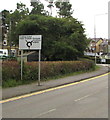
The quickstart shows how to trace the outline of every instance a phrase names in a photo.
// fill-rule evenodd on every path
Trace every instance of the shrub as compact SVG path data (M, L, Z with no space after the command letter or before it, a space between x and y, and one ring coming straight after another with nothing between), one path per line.
M28 81L32 81L36 79L38 79L38 66L37 62L26 62L28 63L24 63L23 70L23 80Z
M23 68L23 79L21 82L20 77L20 63L15 61L3 61L2 75L3 77L3 85L10 86L18 84L16 83L21 84L22 81L22 84L26 83L30 83L30 82L38 80L38 62L30 62L24 63ZM45 61L47 62L41 62L41 80L42 80L55 77L66 74L75 72L80 71L87 71L94 68L94 64L93 61L87 60L83 60L81 61L63 61L49 62Z
M20 66L18 62L14 61L3 61L2 66L2 77L3 81L8 81L6 80L12 79L19 80L20 78Z

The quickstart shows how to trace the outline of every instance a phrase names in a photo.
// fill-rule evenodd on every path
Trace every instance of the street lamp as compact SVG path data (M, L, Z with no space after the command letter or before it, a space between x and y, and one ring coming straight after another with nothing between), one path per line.
M104 13L102 14L98 14L94 15L94 33L95 45L95 65L96 63L96 52L97 54L96 47L96 24L95 20L96 22L96 17L99 16L108 14L109 13Z

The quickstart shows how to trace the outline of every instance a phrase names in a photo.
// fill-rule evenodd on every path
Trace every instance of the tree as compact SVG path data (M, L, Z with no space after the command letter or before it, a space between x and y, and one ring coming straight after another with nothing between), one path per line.
M17 3L17 7L14 12L10 13L10 20L13 21L13 22L16 26L20 21L25 19L29 14L29 10L26 6L26 5L20 2L21 3Z
M84 33L84 31L83 24L82 24L74 18L56 18L49 16L48 17L39 15L30 15L24 20L20 22L17 26L15 38L17 43L18 43L18 41L19 35L23 35L21 34L28 35L28 34L35 35L39 35L39 34L43 36L42 47L42 60L75 60L79 57L83 56L84 50L86 49L87 43L87 39Z
M44 10L44 5L38 0L35 2L31 2L31 6L33 7L30 13L30 14L43 15L47 15L47 11Z
M58 9L58 13L60 17L71 17L72 13L73 14L72 6L73 5L68 2L57 2L59 1L55 2L56 9L57 7Z
M20 22L26 18L29 14L29 10L26 6L26 5L20 2L21 3L17 3L17 7L14 12L11 12L10 15L9 19L10 23L9 25L11 29L11 37L10 38L13 44L16 44L15 37L15 33L16 35L15 30L16 28L19 23Z
M53 2L55 0L47 0L49 3L50 4L46 7L50 8L50 16L52 16L52 7L54 7Z
M9 19L9 14L10 14L8 10L4 10L1 12L2 22L2 40L3 42L5 38L6 40L5 35L9 33L8 32L9 21L8 17Z
M29 16L29 10L26 6L26 5L20 2L21 3L17 3L17 10L16 8L15 12L19 12L20 16L20 20L24 19L28 14Z
M59 41L55 42L53 49L53 51L51 59L52 60L58 61L57 60L63 61L64 59L64 61L67 60L71 60L75 59L73 60L77 59L77 54L78 52L76 48L70 45L66 42L62 41Z

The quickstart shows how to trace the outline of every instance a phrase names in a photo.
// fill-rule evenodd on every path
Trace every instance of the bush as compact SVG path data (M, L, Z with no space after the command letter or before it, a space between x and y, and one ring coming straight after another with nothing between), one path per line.
M17 84L21 84L22 81L22 84L26 83L30 83L30 82L38 80L38 62L30 62L24 63L23 68L23 79L21 82L20 77L20 63L15 61L3 61L3 70L2 68L3 83L4 87L5 85L7 86L9 86L7 85L12 86L13 83L13 86ZM49 78L57 77L58 76L67 74L75 72L83 71L87 71L94 68L94 64L93 61L87 60L83 60L81 61L65 61L49 62L41 62L41 80L45 80Z
M26 62L28 63L24 63L23 70L23 80L28 81L32 81L38 79L38 66L37 62Z
M6 81L10 80L8 79L12 79L19 80L20 78L20 66L18 62L14 61L3 61L2 66L2 76L3 82Z
M13 87L14 85L14 87L23 83L21 81L17 81L14 79L10 79L8 80L3 82L2 86L5 87Z

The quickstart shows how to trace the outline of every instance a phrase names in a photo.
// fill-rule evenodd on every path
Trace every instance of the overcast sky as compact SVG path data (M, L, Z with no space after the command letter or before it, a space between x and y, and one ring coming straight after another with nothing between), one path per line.
M86 33L87 37L89 37L93 38L94 36L94 16L97 16L95 17L96 31L96 37L108 38L108 15L105 13L108 13L108 3L110 0L70 0L70 2L72 5L74 11L73 13L73 17L77 18L80 22L81 20L84 25L85 30L86 28ZM21 2L25 4L31 9L30 4L30 0L1 0L0 5L0 11L2 11L4 9L11 10L15 10L16 8L16 3L21 1ZM47 2L43 2L46 0L40 0L43 4L47 5ZM55 11L53 7L53 14L55 14ZM100 15L97 15L98 14Z

